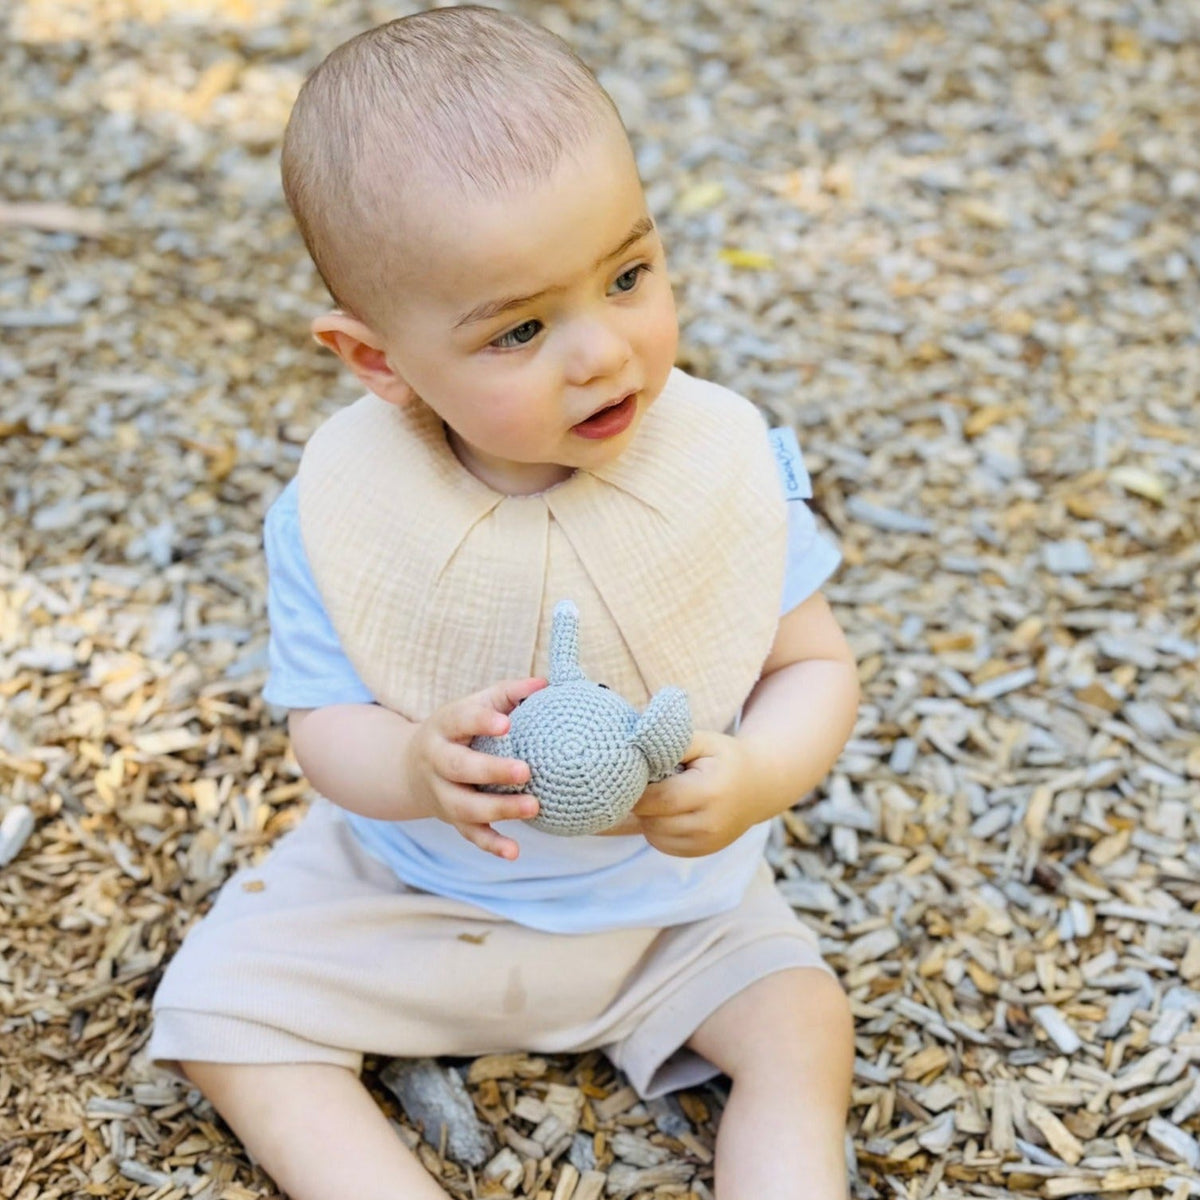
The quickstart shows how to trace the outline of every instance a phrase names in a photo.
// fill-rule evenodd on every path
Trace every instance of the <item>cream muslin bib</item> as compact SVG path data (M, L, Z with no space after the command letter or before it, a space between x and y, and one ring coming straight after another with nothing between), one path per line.
M343 650L374 698L411 720L422 720L439 707L504 679L546 673L551 612L558 599L571 598L580 609L580 662L585 672L641 708L659 687L672 683L687 690L696 729L728 729L761 671L777 628L786 557L786 507L763 419L748 400L675 369L623 455L596 471L580 471L545 492L521 497L501 494L467 472L452 451L439 417L421 403L399 409L370 394L336 414L318 429L306 447L298 474L300 529L313 575Z

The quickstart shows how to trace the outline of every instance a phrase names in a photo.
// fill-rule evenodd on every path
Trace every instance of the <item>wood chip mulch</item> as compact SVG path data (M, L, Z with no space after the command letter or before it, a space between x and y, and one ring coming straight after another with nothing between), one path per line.
M828 590L860 659L865 701L855 737L825 786L778 825L769 854L789 900L814 927L852 998L859 1038L850 1134L855 1197L1200 1197L1200 252L1200 11L1191 0L1029 0L710 3L706 0L514 0L510 7L549 22L597 66L629 121L679 290L683 364L751 395L775 420L794 424L847 562ZM330 48L395 6L291 0L11 0L0 27L0 774L0 1197L246 1200L275 1194L201 1097L145 1063L150 1000L164 964L234 867L256 861L301 816L308 798L277 714L262 704L266 635L260 523L314 426L354 391L306 337L322 296L278 194L277 142L300 79ZM389 1063L369 1062L367 1081L421 1158L454 1197L710 1197L720 1084L643 1105L601 1057L502 1056L438 1064L463 1081L494 1149L478 1166L454 1158L440 1129L422 1138L388 1086Z

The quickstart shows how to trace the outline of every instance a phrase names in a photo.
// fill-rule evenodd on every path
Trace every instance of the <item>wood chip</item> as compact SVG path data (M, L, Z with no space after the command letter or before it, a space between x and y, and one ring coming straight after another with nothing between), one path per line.
M1081 1047L1082 1041L1056 1008L1048 1005L1038 1005L1031 1012L1032 1017L1048 1034L1059 1050L1067 1054L1073 1054Z
M1162 1186L1170 1176L1169 1170L1157 1168L1144 1168L1132 1170L1119 1169L1106 1172L1100 1175L1082 1176L1072 1176L1047 1180L1043 1187L1043 1196L1053 1198L1092 1193L1132 1192L1142 1188L1154 1188Z
M1147 1136L1163 1153L1170 1160L1177 1161L1194 1170L1200 1170L1200 1141L1176 1125L1160 1117L1152 1117L1146 1127Z
M606 1184L606 1177L603 1172L591 1170L582 1173L575 1191L570 1200L599 1200L604 1193Z
M3 867L15 859L24 847L35 827L35 819L32 809L23 804L17 804L8 809L0 821L0 867Z
M1050 1147L1062 1160L1070 1165L1076 1165L1084 1156L1084 1148L1081 1144L1052 1112L1035 1101L1029 1100L1026 1105L1026 1114L1029 1121L1042 1133Z
M99 211L54 203L0 203L0 227L22 227L49 232L59 232L91 237L101 237L108 226L107 215Z
M569 1163L564 1163L561 1168L557 1182L551 1200L572 1200L576 1193L576 1188L580 1178L580 1173Z

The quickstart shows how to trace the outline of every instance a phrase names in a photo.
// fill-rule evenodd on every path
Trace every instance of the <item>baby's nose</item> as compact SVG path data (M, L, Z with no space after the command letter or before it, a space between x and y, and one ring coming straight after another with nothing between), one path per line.
M628 339L609 323L600 318L580 322L575 332L569 369L571 382L579 387L598 379L616 376L626 365L632 353Z

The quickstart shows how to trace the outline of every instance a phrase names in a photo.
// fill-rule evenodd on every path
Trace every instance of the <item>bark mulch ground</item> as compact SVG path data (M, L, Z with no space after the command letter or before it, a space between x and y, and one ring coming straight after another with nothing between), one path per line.
M850 1137L857 1197L1200 1196L1200 528L1200 438L1200 12L1191 0L1026 0L714 3L710 0L520 0L511 6L560 30L595 64L629 121L679 289L683 364L739 389L797 431L846 564L828 592L854 641L866 696L857 733L826 785L780 822L769 853L789 899L817 930L853 1001L859 1040ZM265 626L261 515L293 472L306 434L354 393L305 334L322 297L279 196L275 153L302 75L349 33L402 11L391 5L284 0L12 0L0 21L0 818L0 1196L249 1198L273 1193L201 1097L145 1064L149 1003L163 966L233 868L257 860L301 815L308 797L276 713L264 708ZM403 1064L368 1063L367 1080L406 1138L456 1197L709 1196L719 1084L645 1106L600 1057L501 1057L423 1065L431 1084L461 1081L488 1136L477 1155L402 1110Z

